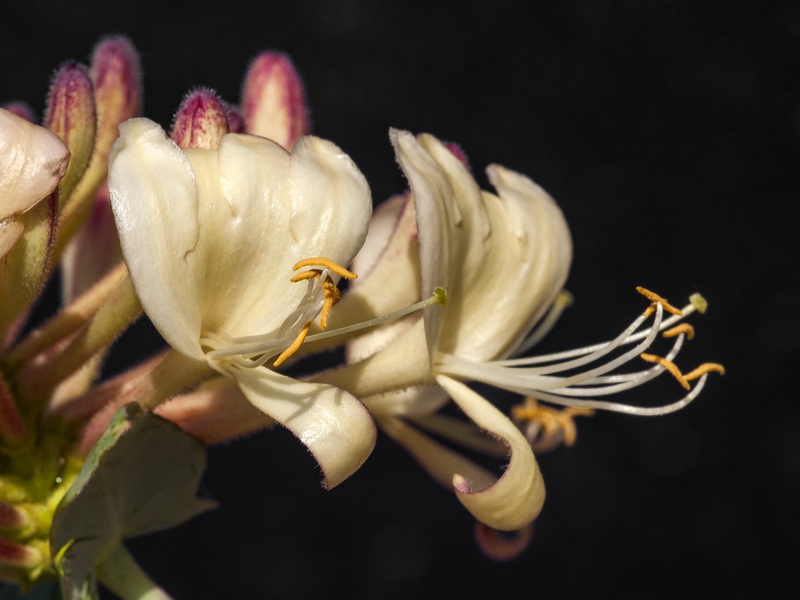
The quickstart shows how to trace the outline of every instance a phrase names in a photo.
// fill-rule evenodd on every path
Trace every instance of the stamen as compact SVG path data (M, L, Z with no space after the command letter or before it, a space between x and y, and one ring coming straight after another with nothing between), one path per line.
M318 333L308 336L307 340L309 343L327 338L351 333L357 331L374 327L386 323L398 320L407 315L434 304L438 304L443 306L447 304L447 294L445 288L437 287L431 296L426 299L389 314L362 322L328 331Z
M576 440L577 432L573 417L580 416L590 416L594 414L594 410L583 407L566 407L561 410L539 405L535 398L526 396L524 404L513 406L511 410L513 419L518 422L529 421L523 431L536 452L544 452L554 449L560 442L567 446L572 446Z
M284 362L301 347L305 339L311 325L311 321L308 321L300 331L295 339L289 347L281 353L277 359L273 362L273 366L277 367Z
M304 267L311 266L319 266L329 270L334 273L347 279L353 279L358 278L356 274L340 266L329 259L322 257L312 257L300 261L294 265L293 270L296 271Z
M681 311L668 303L668 301L657 294L646 289L640 286L638 286L635 290L650 300L655 304L659 304L668 312L677 316L683 316ZM648 317L652 312L655 306L651 306L645 313Z
M685 380L690 381L697 379L708 373L713 372L719 373L721 375L726 374L723 365L716 363L704 363L684 376Z
M341 296L341 292L329 276L326 276L323 289L324 293L324 298L323 305L320 316L320 325L323 330L327 328L328 319L333 306L338 302Z
M682 323L670 329L669 329L663 333L663 337L668 338L675 337L681 334L685 334L688 339L693 339L695 334L694 328L690 324Z
M299 281L311 279L316 277L320 277L322 270L318 269L312 269L305 271L303 271L293 276L290 280L290 282L299 282Z
M657 364L663 367L673 375L676 379L685 389L689 390L691 386L675 364L669 360L655 355L645 353L641 353L639 357L646 361Z

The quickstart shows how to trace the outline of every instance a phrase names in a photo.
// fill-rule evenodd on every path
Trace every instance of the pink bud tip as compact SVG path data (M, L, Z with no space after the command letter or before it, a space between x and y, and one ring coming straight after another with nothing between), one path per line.
M93 87L86 68L82 65L74 62L67 62L60 67L54 77L48 94L43 124L62 139L67 140L79 129L86 129L93 133L96 117L93 93Z
M123 36L111 36L103 39L98 43L93 52L91 62L90 74L96 88L98 105L102 105L111 102L118 107L122 114L118 117L120 122L139 114L142 92L140 59L137 51L129 39Z
M171 138L182 148L209 149L216 149L219 145L223 135L229 132L227 111L224 104L213 90L205 88L199 88L187 94L175 116L171 134Z
M3 105L2 108L15 115L30 122L36 122L36 117L34 112L30 106L26 103L21 101L15 101Z
M250 63L244 82L242 96L243 116L247 133L267 137L290 149L299 137L309 132L309 118L302 81L290 58L281 52L268 51L260 54Z
M225 110L228 123L228 128L230 133L246 133L244 118L241 111L238 107L223 101L223 106Z

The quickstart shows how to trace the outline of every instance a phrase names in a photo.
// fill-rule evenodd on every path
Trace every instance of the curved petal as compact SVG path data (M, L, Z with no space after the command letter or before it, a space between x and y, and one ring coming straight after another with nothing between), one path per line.
M534 520L541 510L544 500L544 484L531 448L519 429L504 415L484 398L462 383L445 376L437 376L436 380L450 395L453 400L473 422L493 435L502 439L511 452L509 463L503 475L489 487L485 487L481 481L472 481L458 473L453 476L453 486L460 501L478 520L496 529L507 531L520 529Z
M291 283L292 267L301 257L289 233L289 192L288 179L290 154L278 144L265 138L243 135L224 135L218 150L187 150L186 154L196 175L199 194L199 240L196 251L190 257L198 282L203 287L201 315L203 330L223 332L234 336L258 334L276 328L303 297L306 286Z
M321 467L324 478L323 484L326 489L333 488L356 471L365 461L374 447L376 436L375 426L365 406L348 392L328 385L298 381L265 368L245 369L231 365L229 369L244 394L253 405L286 427L307 446Z
M147 119L135 118L120 125L120 135L111 152L109 164L109 191L123 253L138 295L147 314L170 345L186 355L196 358L203 358L199 342L201 325L199 291L187 258L197 245L199 231L198 216L198 195L193 171L183 152L167 137L158 125Z
M298 260L315 256L323 256L341 265L349 265L364 242L372 212L370 189L364 177L350 157L333 143L310 135L299 139L292 151L289 175L289 189L291 204L290 233L308 255L299 257Z
M55 189L66 171L70 155L66 145L54 134L43 127L35 125L24 119L4 109L0 109L0 156L2 160L0 171L0 221L11 215L25 211L37 203Z

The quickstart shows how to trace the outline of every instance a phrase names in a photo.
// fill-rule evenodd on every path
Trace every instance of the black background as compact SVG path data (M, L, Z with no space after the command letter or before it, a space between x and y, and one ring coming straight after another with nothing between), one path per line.
M800 398L791 383L798 356L797 238L800 4L793 2L592 1L419 3L342 1L204 4L145 0L135 3L55 3L40 1L6 3L0 23L0 101L24 99L41 112L50 74L65 58L87 60L94 43L105 33L126 33L141 51L145 76L145 114L167 126L183 94L195 84L209 85L234 102L248 61L260 49L289 51L305 79L316 134L334 140L354 158L370 181L376 202L405 186L387 140L388 126L428 132L463 145L484 187L483 166L494 161L532 176L559 201L573 231L575 255L568 286L578 300L542 349L569 348L614 336L641 308L633 286L646 285L678 303L700 290L712 304L680 364L722 361L729 374L711 378L700 399L680 413L652 420L606 413L580 423L578 445L539 458L549 492L530 550L514 563L496 564L484 559L472 542L472 520L449 493L440 489L396 446L383 436L365 467L333 492L322 492L316 467L301 445L281 430L211 450L202 492L220 501L221 508L174 530L133 542L139 559L172 596L180 598L364 598L505 597L518 592L529 598L576 597L633 599L726 597L736 592L767 598L794 598L800 531L797 516L800 469ZM141 325L126 337L109 365L113 369L155 340ZM666 382L652 393L678 396L680 390Z

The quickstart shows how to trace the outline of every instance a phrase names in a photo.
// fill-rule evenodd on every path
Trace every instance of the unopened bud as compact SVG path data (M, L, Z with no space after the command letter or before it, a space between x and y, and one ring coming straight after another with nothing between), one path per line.
M71 158L67 172L62 182L60 199L62 203L67 199L87 168L93 151L96 131L96 112L92 84L85 67L72 61L61 66L53 79L48 96L43 125L57 135L67 144L71 154Z
M212 90L205 88L199 88L187 94L176 114L171 133L172 140L182 148L207 149L214 149L218 148L223 135L229 132L228 120L224 104Z
M17 116L30 122L36 122L37 120L34 111L27 103L20 101L15 101L4 104L1 108Z
M299 137L309 132L309 119L302 82L291 60L287 55L277 52L263 52L251 62L244 83L242 97L243 116L247 133L270 138L289 150Z
M100 41L94 50L91 61L90 76L95 88L98 122L98 134L95 152L103 154L104 164L113 141L118 137L118 127L120 123L139 114L142 94L140 61L137 51L129 40L122 36L111 36Z
M227 118L229 133L246 133L244 119L241 111L238 107L223 101L223 105Z

